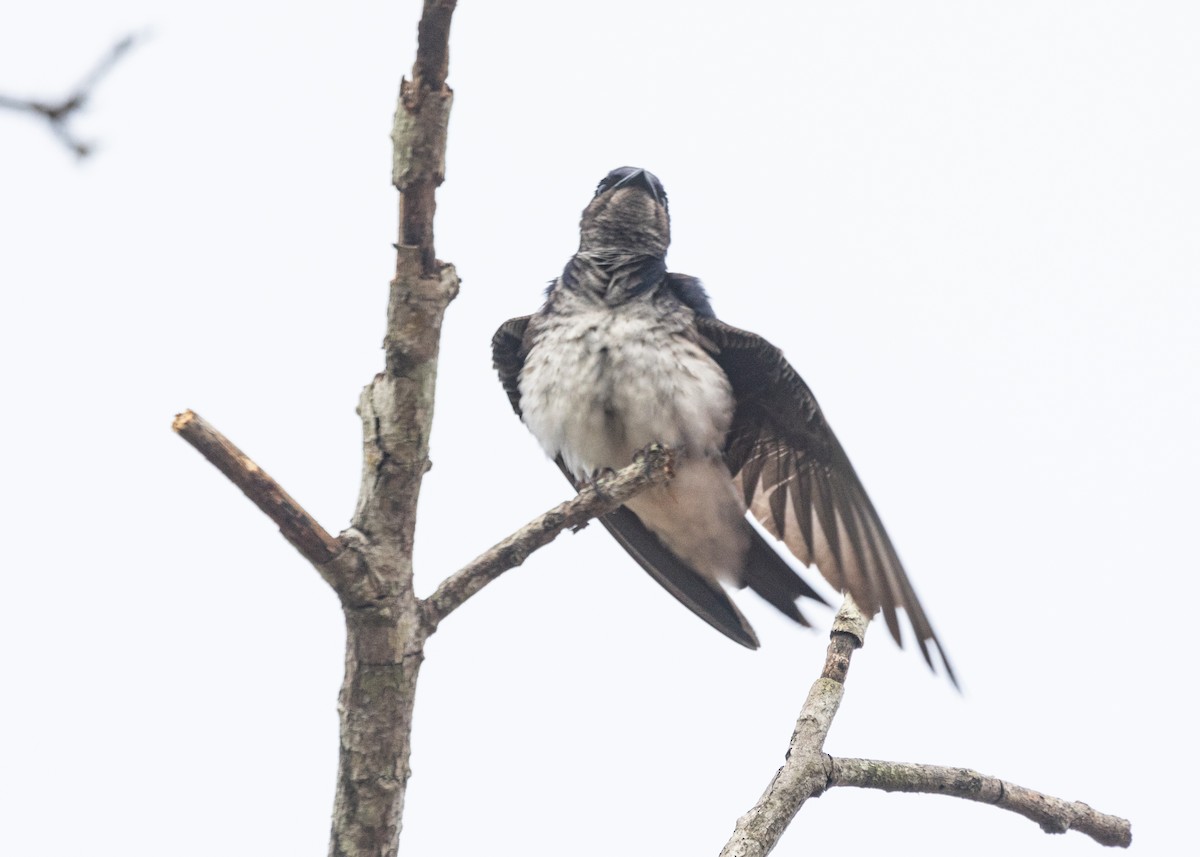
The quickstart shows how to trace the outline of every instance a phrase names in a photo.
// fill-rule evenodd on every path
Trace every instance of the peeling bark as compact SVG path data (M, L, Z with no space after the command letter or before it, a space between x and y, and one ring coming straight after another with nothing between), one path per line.
M386 368L363 390L358 409L363 429L363 477L352 526L342 537L358 557L357 576L339 588L347 625L346 673L339 698L340 754L329 854L333 857L391 857L396 854L409 771L413 706L427 629L412 584L412 559L419 490L430 463L428 456L442 321L447 307L458 293L459 282L453 266L437 261L433 242L434 191L444 178L446 133L451 97L447 83L449 26L455 2L426 0L418 33L418 54L411 83L404 81L397 109L394 181L402 196L395 276L390 287L384 347Z

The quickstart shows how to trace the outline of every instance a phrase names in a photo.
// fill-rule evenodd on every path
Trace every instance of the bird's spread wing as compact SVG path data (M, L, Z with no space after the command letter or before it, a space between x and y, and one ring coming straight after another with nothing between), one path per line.
M722 588L708 580L677 558L644 526L634 513L623 506L599 518L600 522L639 564L661 585L677 599L709 624L735 641L749 648L758 648L759 643L753 629ZM521 415L519 380L529 346L527 332L530 315L508 320L497 331L492 340L494 365L515 412ZM560 458L557 463L573 486L578 487ZM762 548L771 551L763 542Z
M955 682L953 672L874 507L808 387L776 348L760 337L706 317L696 317L696 324L713 356L730 379L737 404L725 452L726 461L756 518L806 564L815 564L824 577L839 590L849 592L868 616L881 609L893 638L901 644L897 608L906 611L925 660L933 667L930 645L936 648L949 677Z

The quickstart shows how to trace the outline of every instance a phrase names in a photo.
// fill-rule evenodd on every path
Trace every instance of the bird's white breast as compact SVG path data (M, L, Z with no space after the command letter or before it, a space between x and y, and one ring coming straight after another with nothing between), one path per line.
M551 457L560 455L576 478L586 479L603 469L617 469L630 463L635 452L652 442L661 442L694 457L719 455L731 421L734 405L729 380L708 354L684 333L682 317L663 313L649 301L635 301L615 307L580 302L568 311L543 316L520 378L521 404L524 421Z

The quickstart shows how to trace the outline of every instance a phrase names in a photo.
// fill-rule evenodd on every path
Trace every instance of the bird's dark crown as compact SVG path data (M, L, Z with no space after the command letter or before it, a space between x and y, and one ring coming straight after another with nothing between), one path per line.
M611 171L598 185L593 199L584 210L581 222L580 251L614 253L625 255L664 257L670 240L670 227L666 193L658 178L644 169L633 167L621 167Z
M613 169L599 182L594 196L598 197L602 194L616 187L635 184L639 184L650 190L651 194L665 206L667 205L667 195L659 179L653 174L641 168L627 166Z

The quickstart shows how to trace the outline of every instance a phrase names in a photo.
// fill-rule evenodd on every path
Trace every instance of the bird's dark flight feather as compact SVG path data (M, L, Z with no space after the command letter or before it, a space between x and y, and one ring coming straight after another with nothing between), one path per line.
M528 349L525 339L527 327L532 316L528 315L508 320L497 330L492 339L493 363L515 414L521 416L519 382L520 374Z
M930 645L935 648L952 682L958 683L877 513L845 453L825 419L811 391L779 350L757 335L727 325L712 317L697 317L698 331L732 384L737 404L724 456L756 518L806 564L814 564L834 587L849 592L868 615L880 610L895 641L902 643L897 611L901 607L909 617L922 656L933 667Z

